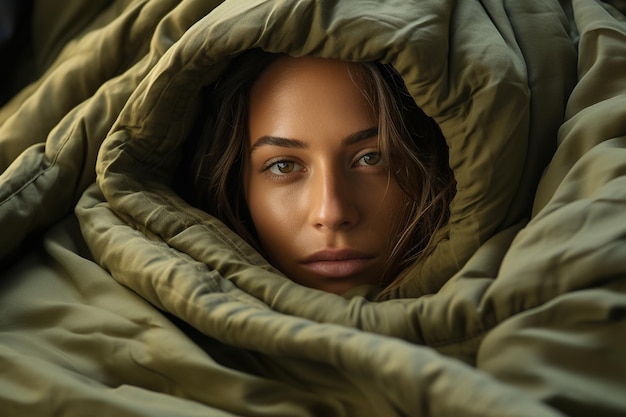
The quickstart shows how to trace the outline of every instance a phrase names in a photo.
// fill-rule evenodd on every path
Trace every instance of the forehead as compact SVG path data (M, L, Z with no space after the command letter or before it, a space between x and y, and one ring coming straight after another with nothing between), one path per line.
M351 81L351 72L355 72L358 64L348 62L335 59L321 58L309 56L299 57L291 57L286 55L282 55L273 61L262 71L255 84L255 88L260 88L274 84L286 82L301 81L307 81L315 82L319 81L343 83L347 81Z
M253 135L279 135L290 137L297 133L299 137L344 129L344 133L370 127L375 123L374 112L358 81L359 68L357 64L331 59L308 57L295 58L284 56L271 63L261 74L252 87L250 94L250 127L251 140Z

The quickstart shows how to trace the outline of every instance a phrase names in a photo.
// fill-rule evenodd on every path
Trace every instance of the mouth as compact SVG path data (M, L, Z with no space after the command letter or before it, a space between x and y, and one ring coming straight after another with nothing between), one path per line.
M325 250L316 253L304 259L301 263L304 268L319 275L332 278L339 278L348 277L359 273L370 267L373 261L374 256L351 250Z

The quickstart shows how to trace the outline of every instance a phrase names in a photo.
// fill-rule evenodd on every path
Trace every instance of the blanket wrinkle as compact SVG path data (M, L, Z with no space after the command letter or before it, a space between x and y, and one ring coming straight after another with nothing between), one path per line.
M148 64L153 66L158 57L145 55L154 27L176 2L116 2L125 6L124 12L117 15L107 13L99 17L95 36L89 32L66 46L42 77L24 90L24 94L18 95L2 109L0 131L0 161L1 177L0 200L5 206L7 232L13 239L3 239L0 245L0 257L11 253L28 234L45 227L69 212L80 194L95 178L93 171L98 148L137 82L145 73ZM144 6L150 9L149 19L139 12ZM29 163L18 163L24 155L32 155ZM93 39L104 42L101 48L93 48ZM86 131L78 132L73 125L89 127ZM98 60L103 51L110 56L108 60ZM79 185L74 189L68 186L68 180ZM26 182L25 177L36 177L37 181ZM129 25L135 27L134 32L123 29ZM125 47L126 43L137 46L131 50ZM91 3L84 8L99 7L96 3ZM81 143L88 145L83 151L80 147ZM71 56L77 52L82 59ZM71 146L62 147L69 140ZM126 51L121 54L108 51ZM69 137L73 130L75 137ZM129 67L123 68L124 61Z

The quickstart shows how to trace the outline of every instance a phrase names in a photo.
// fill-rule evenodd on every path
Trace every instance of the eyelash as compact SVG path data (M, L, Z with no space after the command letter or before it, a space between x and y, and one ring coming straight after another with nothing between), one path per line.
M270 160L263 166L261 171L271 176L276 179L282 180L296 172L303 171L301 170L305 168L300 164L292 159L282 158L277 158ZM356 166L377 167L384 163L383 157L381 152L377 151L371 151L360 155L352 165L352 166ZM282 163L290 163L301 167L303 168L297 170L278 174L271 171L271 169ZM366 163L366 164L361 165L357 163L365 158L371 156L377 157L381 159L376 163L371 165Z
M381 152L379 151L376 151L372 152L367 152L357 159L357 162L369 156L374 156L380 159L374 164L373 165L367 164L365 165L371 167L378 166L384 162L383 156Z
M286 173L277 174L270 171L279 164L284 163L290 163L292 164L301 166L302 165L294 161L289 159L282 158L278 158L268 161L261 171L265 172L269 172L271 176L272 175L278 177L283 177L288 175L292 173L293 171Z

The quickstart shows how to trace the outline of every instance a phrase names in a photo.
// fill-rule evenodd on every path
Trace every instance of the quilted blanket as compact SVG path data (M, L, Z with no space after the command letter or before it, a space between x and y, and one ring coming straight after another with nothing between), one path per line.
M626 169L626 22L617 9L597 1L405 0L104 0L88 1L33 1L27 47L11 49L11 70L3 74L10 92L0 109L0 413L5 416L565 416L626 416ZM300 286L282 274L225 224L186 201L179 175L200 112L202 91L230 68L236 56L252 48L298 56L309 55L360 62L373 61L394 65L418 106L438 123L446 139L457 188L448 223L428 255L411 266L401 286L378 300L358 291L341 296Z

